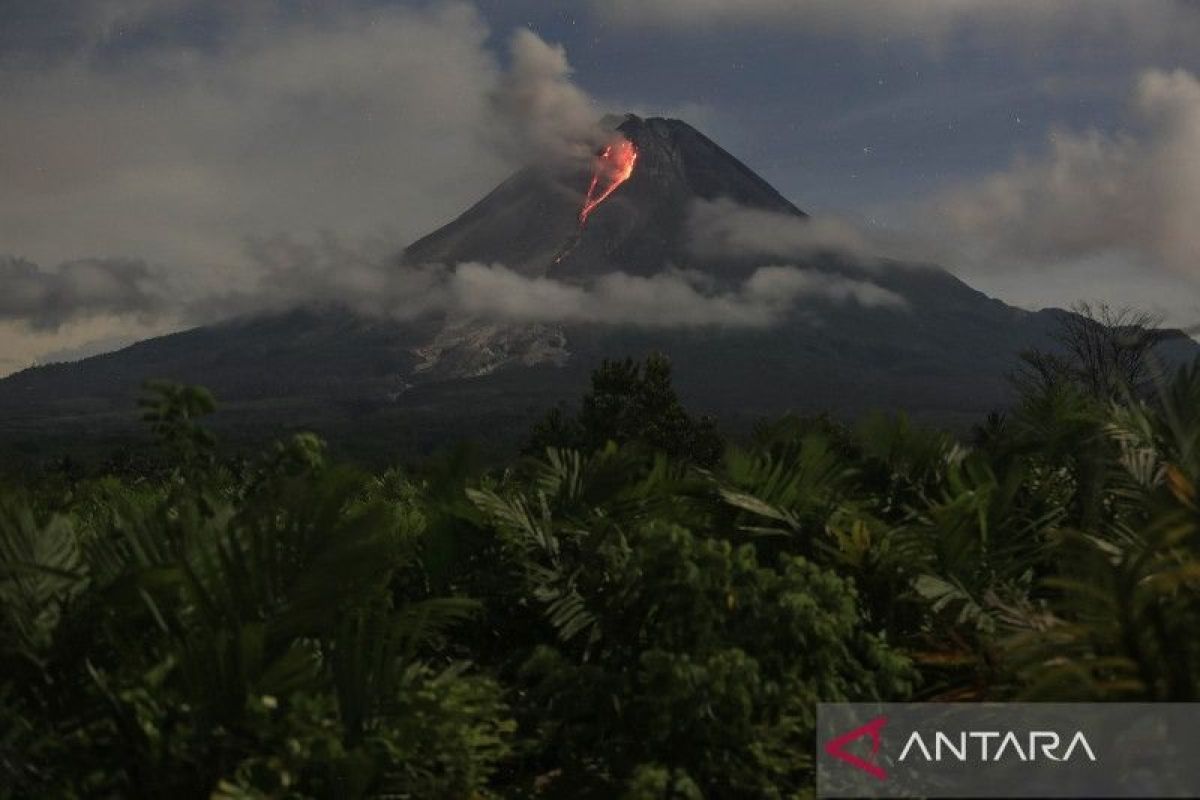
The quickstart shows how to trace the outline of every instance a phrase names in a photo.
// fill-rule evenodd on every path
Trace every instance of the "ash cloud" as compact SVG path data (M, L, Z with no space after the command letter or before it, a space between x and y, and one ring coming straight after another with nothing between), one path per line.
M489 99L501 125L499 143L511 159L520 163L535 155L560 161L585 161L602 141L604 135L600 125L601 115L592 99L572 82L572 70L562 45L548 44L530 30L517 30L509 41L510 64L504 78Z
M12 257L0 258L0 320L21 323L34 330L50 331L75 320L108 315L132 315L145 320L162 316L171 307L162 274L141 261L124 259L82 259L63 263L53 270L45 270L29 260Z

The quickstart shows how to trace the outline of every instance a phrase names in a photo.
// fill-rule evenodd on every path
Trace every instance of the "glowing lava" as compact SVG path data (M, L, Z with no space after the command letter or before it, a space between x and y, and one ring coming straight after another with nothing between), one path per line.
M636 147L627 139L622 138L603 148L596 157L593 173L584 204L579 215L580 228L585 224L590 213L631 176L638 155Z

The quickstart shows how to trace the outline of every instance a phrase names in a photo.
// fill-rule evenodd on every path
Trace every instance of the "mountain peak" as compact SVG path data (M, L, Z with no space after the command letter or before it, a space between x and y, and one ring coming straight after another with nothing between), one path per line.
M578 169L558 171L535 165L520 170L452 222L407 247L402 260L411 263L499 262L526 275L590 276L615 271L646 275L689 263L686 222L694 201L727 198L743 206L802 216L801 211L743 163L686 122L675 119L630 115L606 117L603 124L633 142L637 155L632 172L581 225L579 217L592 175Z
M670 167L677 171L679 177L695 197L705 200L728 198L741 205L803 216L803 212L747 166L694 127L679 119L656 117L644 119L629 113L617 129L634 143L639 152L639 162L652 173Z

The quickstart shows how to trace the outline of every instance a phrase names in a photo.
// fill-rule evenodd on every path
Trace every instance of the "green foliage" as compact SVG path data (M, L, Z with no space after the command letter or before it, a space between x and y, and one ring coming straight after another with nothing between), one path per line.
M905 661L866 630L853 588L843 579L799 555L762 551L721 521L732 515L715 480L636 451L611 447L588 458L555 449L526 468L530 476L498 490L473 491L470 496L505 544L505 557L524 566L525 594L539 605L553 638L536 643L518 672L528 723L536 731L545 765L569 796L614 796L627 788L631 796L642 796L661 781L714 797L788 797L811 784L811 762L807 756L817 700L903 698L912 679Z
M330 461L319 438L301 433L230 469L200 421L214 406L204 391L158 383L142 406L169 469L0 488L0 796L546 798L775 798L811 796L815 703L842 700L1196 700L1200 690L1200 424L1200 365L1158 383L1153 393L1120 390L1106 362L1099 362L1104 392L1091 391L1082 377L1026 382L1018 407L977 427L969 445L900 417L873 416L851 429L824 418L789 418L759 426L745 448L727 447L678 403L665 361L606 363L576 418L548 417L530 454L500 470L481 472L463 450L410 470L371 475ZM1087 346L1108 334L1089 326Z
M0 592L6 608L0 650L6 681L0 715L16 758L3 760L12 795L229 796L360 796L381 794L457 798L483 789L496 762L506 754L511 731L498 685L445 654L446 631L472 618L478 605L465 599L427 597L397 603L393 582L416 559L421 531L413 517L369 496L369 478L346 468L326 467L312 438L301 437L271 453L251 482L239 487L220 486L220 472L203 473L193 460L187 482L151 496L110 485L97 487L76 515L38 520L28 498L13 498L0 505ZM194 456L200 436L164 437Z
M586 659L564 647L543 647L525 667L532 700L546 710L561 709L561 720L542 712L549 724L543 728L572 787L595 785L598 797L634 778L643 767L665 763L713 797L787 796L811 784L810 760L798 756L809 749L816 700L903 698L907 675L904 662L863 631L852 591L837 577L795 556L770 569L758 564L753 547L698 537L681 527L653 523L631 534L627 555L614 550L604 561L609 576L606 587L583 591L583 599L597 619L599 634ZM591 766L600 755L603 772Z
M182 467L191 467L208 462L214 442L210 433L198 424L199 419L214 412L216 407L215 400L207 390L200 387L184 386L165 381L149 381L145 387L146 395L138 402L143 411L142 418L164 451Z
M590 452L601 448L610 441L620 444L638 442L675 458L684 459L701 466L711 466L719 461L724 450L724 443L713 420L708 417L692 417L682 405L671 383L671 365L663 355L654 354L641 363L632 360L606 361L593 373L590 391L583 397L578 415L569 418L561 408L554 409L536 426L526 447L527 452L536 454L548 447L571 448Z

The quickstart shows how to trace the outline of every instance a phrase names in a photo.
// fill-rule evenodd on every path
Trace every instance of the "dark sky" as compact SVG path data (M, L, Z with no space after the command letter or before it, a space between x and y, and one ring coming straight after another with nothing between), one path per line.
M1020 33L989 35L966 20L940 40L844 30L835 35L806 32L803 19L787 25L785 13L773 23L687 28L666 24L648 29L612 23L583 4L491 0L478 6L498 34L520 25L566 47L579 84L595 96L613 102L630 99L649 110L670 113L698 109L696 123L806 209L871 211L882 215L953 180L1005 167L1017 154L1042 152L1051 126L1116 132L1137 125L1127 114L1131 90L1141 70L1183 68L1200 75L1200 43L1177 42L1167 47L1122 44L1120 36L1081 36L1070 29L1041 32L1047 41L1026 47ZM1011 8L1032 5L1009 2Z
M1200 6L1189 0L756 0L632 0L425 2L236 2L225 0L0 0L0 255L21 256L48 273L75 259L133 259L167 275L180 295L255 280L245 242L261 237L329 235L403 243L452 217L517 165L488 97L514 77L509 43L515 29L527 29L566 52L574 90L600 110L681 116L730 150L808 212L840 216L904 242L905 252L936 258L976 286L1017 304L1038 307L1086 297L1151 305L1181 322L1197 311L1200 239L1192 222L1200 211ZM56 327L33 330L17 309L0 318L0 374L56 349L120 340L182 324L151 315L55 312Z

